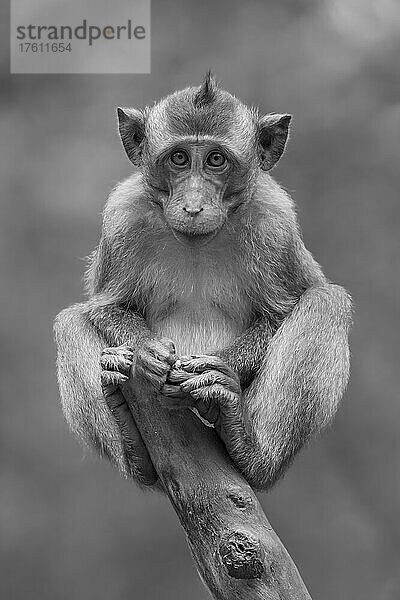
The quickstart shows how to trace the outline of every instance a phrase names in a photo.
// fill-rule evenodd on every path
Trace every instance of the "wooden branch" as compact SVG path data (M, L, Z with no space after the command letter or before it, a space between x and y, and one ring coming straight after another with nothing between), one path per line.
M252 489L235 468L218 436L212 428L207 427L189 410L172 411L161 406L155 394L140 379L130 380L123 390L162 483L186 533L189 546L201 577L215 599L220 600L290 600L312 600L291 558L266 518Z

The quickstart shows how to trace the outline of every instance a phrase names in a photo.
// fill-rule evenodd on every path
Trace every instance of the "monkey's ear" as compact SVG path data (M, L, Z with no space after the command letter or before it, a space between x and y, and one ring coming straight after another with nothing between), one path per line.
M288 114L276 114L272 113L264 116L259 120L258 140L260 152L260 165L263 170L268 171L277 163L283 153L288 136L289 130L289 125L292 117Z
M143 113L140 110L128 108L122 108L118 107L117 111L119 126L119 132L122 143L128 157L135 166L140 166L143 143L145 136L145 121Z

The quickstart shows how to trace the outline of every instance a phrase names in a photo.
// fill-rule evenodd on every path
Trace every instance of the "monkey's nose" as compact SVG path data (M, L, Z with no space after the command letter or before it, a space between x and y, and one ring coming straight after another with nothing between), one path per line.
M203 207L198 207L184 206L183 209L189 216L193 217L203 211Z

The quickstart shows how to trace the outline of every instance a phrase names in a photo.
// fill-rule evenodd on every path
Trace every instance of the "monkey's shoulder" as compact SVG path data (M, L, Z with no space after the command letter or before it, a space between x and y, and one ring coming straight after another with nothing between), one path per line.
M133 208L139 209L147 194L143 182L143 175L139 171L138 173L134 173L117 184L110 193L105 206L105 214L111 216L117 212L121 212L134 209Z
M293 228L297 228L297 223L293 200L290 196L276 180L267 173L261 172L258 181L257 185L250 204L251 213L259 225L264 226L269 224L269 226L283 222L285 223L286 227Z
M154 210L154 204L149 201L149 193L143 181L143 176L141 172L132 174L132 175L118 183L111 192L107 200L103 213L103 232L106 237L112 237L120 232L124 232L124 234L137 228L145 221L150 222L154 225L160 221L159 212ZM159 223L161 229L165 228L162 222Z

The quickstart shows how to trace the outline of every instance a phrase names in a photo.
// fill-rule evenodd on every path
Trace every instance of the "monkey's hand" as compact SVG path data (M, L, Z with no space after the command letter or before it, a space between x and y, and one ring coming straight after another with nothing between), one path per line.
M146 341L139 350L137 355L135 369L135 376L139 376L149 382L159 392L166 382L168 374L171 370L172 366L177 360L174 343L170 340L163 338L161 340L155 339L151 339Z
M175 401L174 407L179 401L179 394L174 389L179 383L181 406L191 406L196 408L201 417L214 426L224 441L229 437L229 430L241 413L241 389L238 375L220 358L216 356L203 356L183 357L175 363L174 367L168 377L167 384L161 391Z

